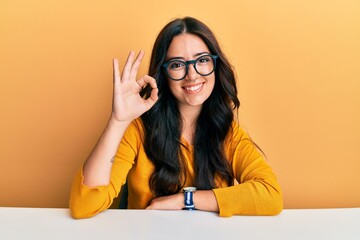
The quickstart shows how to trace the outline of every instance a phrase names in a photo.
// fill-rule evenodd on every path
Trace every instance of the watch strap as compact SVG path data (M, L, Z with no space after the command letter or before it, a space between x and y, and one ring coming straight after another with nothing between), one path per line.
M185 209L188 210L194 210L196 209L194 203L193 199L193 195L196 190L196 188L194 187L187 187L189 188L184 188L184 199Z

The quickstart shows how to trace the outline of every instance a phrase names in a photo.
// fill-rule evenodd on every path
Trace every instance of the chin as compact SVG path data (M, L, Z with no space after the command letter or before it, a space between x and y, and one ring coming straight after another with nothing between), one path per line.
M195 106L193 107L198 106L202 106L204 104L205 100L200 100L200 99L198 100L186 101L186 104L190 106Z

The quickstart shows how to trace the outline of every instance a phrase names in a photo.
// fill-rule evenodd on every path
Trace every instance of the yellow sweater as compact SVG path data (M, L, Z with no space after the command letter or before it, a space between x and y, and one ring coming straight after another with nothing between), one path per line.
M228 217L234 215L275 215L280 213L283 207L283 203L281 190L275 175L271 169L245 132L244 132L235 121L233 124L233 131L229 133L225 142L225 153L229 161L236 180L239 184L228 187L225 182L216 182L217 186L213 191L216 197L218 203L220 216ZM83 177L82 168L79 169L73 181L69 204L73 218L83 218L90 217L110 207L113 201L118 195L121 188L128 177L128 208L133 209L142 209L146 208L154 197L149 187L149 179L154 169L153 165L146 155L142 141L143 131L142 121L139 118L131 123L126 131L117 151L112 169L110 182L107 186L89 187L83 184ZM182 151L187 163L187 181L185 186L194 186L193 151L193 146L187 143L185 139L181 139L182 143L189 149L187 150L182 146Z

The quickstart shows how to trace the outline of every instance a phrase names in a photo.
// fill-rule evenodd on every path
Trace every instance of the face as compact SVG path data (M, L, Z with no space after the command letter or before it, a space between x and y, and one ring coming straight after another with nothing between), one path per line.
M188 72L183 80L175 81L168 78L169 86L172 93L178 101L179 108L190 106L200 108L206 99L210 96L215 84L215 74L213 71L210 75L202 76L195 71L193 64L189 64ZM186 33L174 37L169 47L166 57L166 62L170 59L177 59L185 61L195 60L203 55L210 54L210 52L207 46L202 39L195 35Z

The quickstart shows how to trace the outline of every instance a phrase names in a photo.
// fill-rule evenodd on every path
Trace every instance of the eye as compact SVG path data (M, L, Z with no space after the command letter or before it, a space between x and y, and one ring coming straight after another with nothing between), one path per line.
M179 61L174 61L170 63L168 67L168 68L173 70L180 69L184 68L185 66L185 64L183 62Z
M204 63L204 64L211 61L211 57L209 56L202 56L204 57L200 57L197 61L200 63Z

